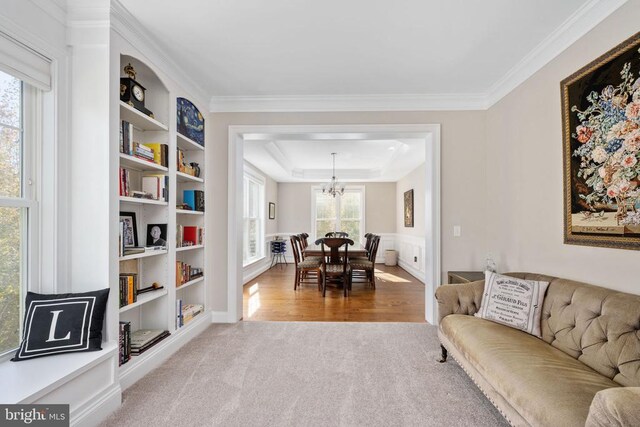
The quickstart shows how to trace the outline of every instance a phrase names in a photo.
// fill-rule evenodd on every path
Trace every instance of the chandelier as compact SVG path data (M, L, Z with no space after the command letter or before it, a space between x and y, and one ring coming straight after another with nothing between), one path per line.
M330 153L333 157L333 174L330 182L325 184L322 188L323 194L327 194L333 196L334 198L338 195L343 195L346 186L342 183L337 182L335 175L335 157L337 153Z

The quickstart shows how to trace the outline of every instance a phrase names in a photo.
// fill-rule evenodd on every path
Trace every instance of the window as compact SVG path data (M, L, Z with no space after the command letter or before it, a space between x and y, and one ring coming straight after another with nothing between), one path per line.
M312 190L312 199L313 203L312 210L314 216L312 227L316 238L324 237L326 233L334 231L343 231L348 233L350 238L356 242L361 241L364 230L364 187L347 187L343 195L334 197L322 193L321 187L314 187Z
M33 154L31 133L29 127L33 125L34 114L30 112L35 105L36 90L15 77L0 71L0 356L18 347L21 334L21 317L23 297L28 285L27 265L31 254L35 253L34 246L28 239L33 233L33 216L36 210L33 196L31 171L32 167L31 155Z
M264 179L246 170L244 176L244 216L243 249L243 264L247 265L263 257L264 255L264 194L265 188Z

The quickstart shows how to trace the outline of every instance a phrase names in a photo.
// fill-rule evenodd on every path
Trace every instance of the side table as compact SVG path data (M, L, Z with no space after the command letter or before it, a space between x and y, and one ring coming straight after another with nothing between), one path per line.
M454 284L467 283L475 281L482 280L485 278L484 272L480 271L448 271L448 284Z

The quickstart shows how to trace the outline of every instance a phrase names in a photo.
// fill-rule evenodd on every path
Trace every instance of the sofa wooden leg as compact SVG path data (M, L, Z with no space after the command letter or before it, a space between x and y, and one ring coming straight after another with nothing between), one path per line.
M440 363L442 363L446 362L448 354L448 353L445 347L441 345L441 359L438 359L439 364Z

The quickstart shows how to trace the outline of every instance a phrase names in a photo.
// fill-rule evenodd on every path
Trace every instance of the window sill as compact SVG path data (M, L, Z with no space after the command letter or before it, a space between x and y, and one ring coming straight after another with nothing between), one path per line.
M251 260L246 263L243 263L243 268L246 268L251 266L266 259L266 256L261 256L261 257Z
M29 403L35 401L80 375L88 370L112 357L116 357L118 348L117 341L104 342L102 351L73 353L37 358L31 360L16 362L7 361L0 363L0 377L3 385L0 389L0 402L5 404L20 403Z

